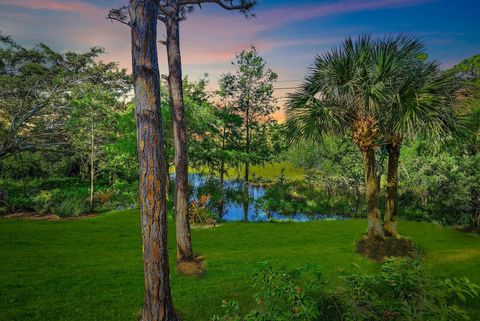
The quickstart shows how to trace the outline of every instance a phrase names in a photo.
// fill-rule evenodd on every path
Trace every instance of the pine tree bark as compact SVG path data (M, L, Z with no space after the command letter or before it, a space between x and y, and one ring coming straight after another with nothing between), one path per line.
M383 237L382 227L381 222L381 216L379 208L379 196L378 191L377 176L375 156L375 151L373 147L370 147L362 151L362 156L364 164L365 181L366 191L367 218L368 222L368 237Z
M140 202L144 265L144 305L142 313L142 321L174 321L179 320L174 309L171 296L169 263L167 241L166 172L165 152L163 143L162 122L160 108L160 80L157 53L157 23L158 1L152 0L131 0L129 9L132 41L132 65L134 80L137 128L137 142L139 165L139 198Z
M387 184L387 191L385 208L384 221L384 232L385 236L397 237L398 235L397 225L398 203L398 171L400 151L400 144L387 144L388 156Z
M248 161L248 159L245 163L244 182L243 200L244 214L244 221L248 223L249 211L249 170L250 165ZM245 122L246 120L246 146L245 150L248 158L249 155L250 157L250 134L251 136L250 127L250 111L248 107L246 110Z
M166 15L165 22L167 37L166 43L169 69L169 87L172 104L172 114L173 136L175 155L175 167L176 171L175 182L175 201L176 223L177 257L177 262L186 261L192 261L194 258L192 247L188 209L188 166L187 143L187 132L186 128L183 98L183 91L180 48L178 8L175 7L175 12L171 14Z

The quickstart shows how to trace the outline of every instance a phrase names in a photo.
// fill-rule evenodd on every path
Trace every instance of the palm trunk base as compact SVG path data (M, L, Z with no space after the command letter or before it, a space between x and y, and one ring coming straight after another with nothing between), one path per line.
M373 210L373 213L369 213L368 218L368 233L367 233L369 238L383 238L383 231L381 221L381 217L380 212L377 208L376 210Z
M396 220L387 220L385 217L384 228L384 235L387 237L393 237L397 238L398 237L397 224Z
M394 238L390 237L386 238L380 237L364 237L356 243L356 251L366 257L380 262L385 260L385 258L392 257L409 257L413 258L418 257L419 254L414 244L411 240L404 238Z

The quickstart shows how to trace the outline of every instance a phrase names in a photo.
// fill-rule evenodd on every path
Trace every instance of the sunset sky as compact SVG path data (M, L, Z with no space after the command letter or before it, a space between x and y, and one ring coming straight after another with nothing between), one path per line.
M258 0L259 4L255 11L257 18L246 19L238 13L223 11L214 5L205 5L191 14L181 27L181 39L184 74L196 79L208 72L212 89L216 87L218 77L224 72L229 70L235 53L254 45L267 60L270 67L280 75L276 88L295 87L302 78L316 55L340 43L345 37L368 33L377 36L406 32L415 34L423 40L427 47L431 58L439 60L444 67L448 67L471 55L480 53L480 24L479 20L480 0L461 1L443 0L367 0L363 1L341 0ZM128 0L78 1L48 0L0 0L0 32L11 36L23 45L31 45L41 41L60 51L70 50L81 51L93 46L105 47L108 54L102 60L117 61L123 67L130 68L130 47L128 27L104 19L110 8L128 4ZM166 72L165 49L159 44L161 72ZM275 95L282 97L291 90L278 88ZM159 37L164 37L163 29L160 25Z

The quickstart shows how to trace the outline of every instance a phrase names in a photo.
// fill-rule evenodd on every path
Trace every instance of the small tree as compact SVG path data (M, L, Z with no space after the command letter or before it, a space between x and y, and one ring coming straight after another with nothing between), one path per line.
M317 57L311 73L306 77L301 89L290 97L287 107L287 125L290 138L294 141L305 139L321 142L324 135L333 134L342 137L349 130L353 141L361 152L364 165L368 227L368 237L382 237L383 233L380 218L379 202L375 153L379 137L379 124L375 113L385 99L382 84L384 77L385 66L378 66L382 68L375 71L374 59L372 49L373 44L369 37L365 36L360 38L355 42L349 38L344 42L342 46Z
M104 145L112 141L115 137L115 125L114 110L118 103L114 96L107 92L102 91L98 86L88 86L88 88L76 88L75 98L72 102L72 110L69 119L68 126L70 130L74 152L85 164L88 164L90 177L90 210L93 210L94 204L94 185L95 179L101 169L101 164L104 160Z
M273 124L272 114L278 110L277 101L273 96L273 85L278 77L276 73L266 66L266 62L258 53L254 46L249 51L244 50L236 56L236 60L232 63L236 68L236 72L223 75L220 80L221 91L225 93L230 105L234 110L243 120L242 128L244 141L243 143L244 159L242 160L244 165L244 212L245 220L248 220L249 198L249 176L250 165L261 163L270 157L265 154L266 149L264 147L267 128Z

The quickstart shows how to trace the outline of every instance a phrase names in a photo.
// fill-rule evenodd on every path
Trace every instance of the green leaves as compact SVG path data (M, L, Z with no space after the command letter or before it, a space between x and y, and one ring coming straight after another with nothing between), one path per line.
M420 58L427 56L422 43L414 37L405 35L372 40L369 36L361 36L355 41L348 37L341 46L317 57L314 66L298 92L291 95L286 108L288 130L293 141L306 140L320 140L322 136L330 134L343 135L357 118L374 117L379 123L382 134L387 141L390 136L397 134L409 137L424 135L439 139L464 128L462 118L455 113L453 107L455 96L462 87L452 76L442 72L437 62L430 62Z

